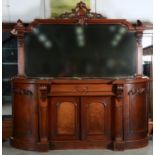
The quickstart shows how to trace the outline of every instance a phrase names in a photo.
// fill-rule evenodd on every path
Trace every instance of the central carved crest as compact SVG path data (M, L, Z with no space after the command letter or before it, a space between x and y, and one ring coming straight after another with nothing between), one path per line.
M75 19L79 22L78 23L82 25L85 24L87 19L98 18L107 18L105 17L100 14L92 12L89 11L91 10L87 8L85 3L81 1L82 2L77 3L77 7L76 5L75 9L72 9L72 12L66 12L60 15L59 18L68 19Z

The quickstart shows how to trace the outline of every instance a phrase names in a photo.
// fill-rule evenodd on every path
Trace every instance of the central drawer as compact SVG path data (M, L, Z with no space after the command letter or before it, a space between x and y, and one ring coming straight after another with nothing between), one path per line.
M112 85L106 84L53 84L55 85L51 85L51 95L61 94L70 95L68 94L74 95L72 94L76 95L80 95L85 94L90 95L94 94L95 95L101 95L109 93L112 94Z

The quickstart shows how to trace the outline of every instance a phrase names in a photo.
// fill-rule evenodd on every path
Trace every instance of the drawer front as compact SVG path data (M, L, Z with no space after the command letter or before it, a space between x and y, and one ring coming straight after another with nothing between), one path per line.
M51 95L66 94L71 95L69 94L74 95L83 95L81 94L90 95L88 94L92 95L94 92L95 96L96 94L100 94L103 95L103 93L108 94L112 94L112 85L104 84L66 84L68 85L64 84L62 84L60 85L56 84L51 86Z

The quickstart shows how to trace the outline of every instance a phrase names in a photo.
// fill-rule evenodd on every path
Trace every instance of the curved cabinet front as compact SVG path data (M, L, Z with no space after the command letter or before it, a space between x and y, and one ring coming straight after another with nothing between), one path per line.
M138 78L140 79L122 80L115 80L107 83L103 80L96 81L82 80L73 81L65 83L65 80L61 81L50 79L46 80L21 78L16 78L12 80L12 91L13 103L12 107L13 121L13 131L11 141L12 146L22 149L40 151L47 151L50 149L62 149L85 148L105 148L117 150L122 150L132 148L144 147L148 143L147 132L148 122L147 91L148 79Z
M13 123L13 134L12 132L11 142L12 146L22 149L29 150L41 150L43 151L48 149L47 144L40 145L39 143L38 124L38 113L37 94L37 90L36 83L29 82L28 80L23 80L16 79L12 80L12 93L13 103L12 107Z
M145 82L139 82L141 83L125 84L124 90L125 92L124 103L124 136L126 143L126 147L129 148L140 147L145 146L148 142L147 134L148 132L148 114L147 89L147 83Z

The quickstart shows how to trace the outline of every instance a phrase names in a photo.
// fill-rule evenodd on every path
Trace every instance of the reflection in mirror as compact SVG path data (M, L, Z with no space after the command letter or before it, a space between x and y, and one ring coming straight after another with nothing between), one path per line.
M120 25L100 24L81 26L77 25L60 25L56 24L52 25L48 24L46 25L39 25L38 27L34 28L32 32L25 35L26 68L25 68L27 76L40 77L44 76L49 77L106 77L129 76L136 74L136 40L134 32L128 32L126 28Z

